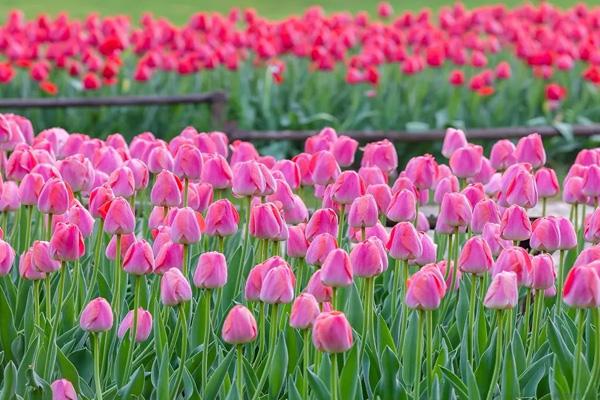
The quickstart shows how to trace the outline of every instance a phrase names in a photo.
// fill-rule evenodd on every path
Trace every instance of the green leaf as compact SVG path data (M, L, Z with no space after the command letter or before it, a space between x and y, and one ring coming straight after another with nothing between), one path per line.
M292 376L288 377L287 392L286 394L288 398L288 400L302 400L302 397L296 386L296 382Z
M383 352L382 360L383 368L381 368L382 374L379 390L380 395L385 399L393 398L393 394L398 393L396 376L397 376L400 365L395 352L394 353L388 345Z
M0 342L5 355L4 358L9 361L13 360L13 355L11 347L12 342L16 335L16 331L13 322L14 319L12 310L5 294L4 289L0 287L0 326L2 327L0 330Z
M396 348L395 343L390 330L385 320L380 313L378 316L379 329L379 333L378 348L385 349L383 348L389 347L392 352L396 353Z
M285 337L283 332L279 335L273 356L273 368L271 368L269 375L269 391L272 398L277 398L280 391L283 385L284 379L287 374L288 359L288 355Z
M170 395L169 380L170 371L169 360L169 352L167 348L166 351L163 352L161 360L157 358L154 363L153 369L156 369L158 372L158 379L156 385L156 399L168 399Z
M353 328L358 332L362 333L363 327L364 314L362 301L358 292L356 285L351 285L349 289L349 296L347 309L347 313L346 313L348 320Z
M234 357L235 353L235 349L231 349L227 355L223 359L220 364L213 372L207 383L204 398L208 399L212 399L216 398L219 390L224 380L226 374Z
M450 370L445 367L440 367L443 374L450 382L454 388L456 394L458 398L467 400L469 399L467 386L465 385L459 377Z
M501 380L501 398L507 400L519 399L520 395L520 392L514 354L515 350L515 344L513 340L511 347L505 352L504 363Z
M402 375L404 382L412 382L415 375L416 363L422 360L416 360L417 354L418 319L418 316L416 312L412 312L410 316L407 330L405 336L403 347L403 354L402 358L403 362ZM406 307L404 307L404 311L408 312L410 310Z
M142 395L144 387L144 369L143 364L134 372L127 383L119 392L119 396L124 399L134 398Z
M564 373L567 380L571 381L573 376L572 365L573 354L569 350L565 344L560 332L553 320L548 320L548 338L552 351L556 356L558 361L558 365Z
M14 394L17 393L17 370L13 362L9 361L4 370L3 381L3 387L0 393L0 400L9 400L13 399Z
M57 359L59 368L62 376L71 382L76 392L79 393L81 392L80 387L80 378L77 370L73 364L64 354L60 348L58 348L57 353Z
M317 399L322 400L330 400L330 393L326 386L318 375L317 375L310 370L308 372L309 383L312 390L312 395L316 397Z
M114 379L120 389L125 383L126 378L124 375L126 371L127 359L129 351L131 344L130 336L128 333L118 344L116 360L115 364L113 368Z
M358 346L354 346L350 351L347 358L344 363L340 377L340 390L342 399L354 399L356 395L358 384L359 374L358 351Z
M519 385L522 389L522 396L525 398L535 398L538 385L541 380L548 372L548 365L552 356L551 354L547 354L542 357L533 363L523 372L519 378Z

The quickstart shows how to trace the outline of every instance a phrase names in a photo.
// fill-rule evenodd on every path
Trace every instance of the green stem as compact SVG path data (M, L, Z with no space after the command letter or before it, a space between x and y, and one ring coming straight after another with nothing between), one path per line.
M541 317L543 304L543 290L536 290L534 300L534 307L533 315L532 330L531 334L529 338L529 342L527 356L527 361L530 361L534 351L537 346L537 341L539 325Z
M547 199L548 198L544 197L542 199L542 217L545 217L546 215L547 203Z
M132 326L130 329L130 345L128 351L126 369L125 377L129 377L130 372L132 367L133 356L136 344L136 340L138 323L138 317L139 319L138 310L139 306L140 294L142 279L140 276L135 275L134 278L134 298L133 321Z
M210 311L211 295L212 293L210 289L205 289L204 298L204 312L207 319L206 323L204 327L203 338L203 348L202 367L202 371L204 379L204 387L206 391L206 385L208 382L208 355L209 341L211 326L211 316Z
M179 392L179 388L183 377L183 372L185 368L186 355L187 351L188 333L188 327L186 319L186 314L184 306L185 303L178 305L179 318L181 319L182 332L181 341L181 348L180 361L176 376L173 394L172 398L174 399L178 397Z
M276 303L271 305L271 312L270 331L269 342L268 355L267 362L264 368L260 379L256 387L252 400L257 400L261 392L262 388L266 381L267 375L270 371L273 359L275 342L275 337L277 332L278 306L280 306Z
M414 399L420 399L420 388L422 357L423 326L424 312L425 311L419 310L418 313L417 335L416 342L416 362L414 379L413 384L413 393Z
M91 340L93 343L94 373L94 377L96 392L96 397L98 400L102 400L102 391L100 371L100 353L99 349L100 333L91 333Z
M595 353L594 362L588 383L582 399L588 399L588 393L593 390L596 393L600 371L600 307L592 310L594 318L594 322L596 327L596 332L595 337L596 341L595 346Z
M44 288L45 296L46 319L49 321L52 319L52 309L51 304L52 306L51 281L51 275L49 275L44 279L44 283L45 289Z
M495 357L495 361L494 366L492 377L487 395L485 400L491 400L493 396L497 382L499 377L503 353L503 339L502 337L504 329L504 310L497 310L497 325Z
M48 374L47 377L50 378L52 377L52 372L51 367L54 363L55 354L56 350L56 338L58 330L59 324L59 320L62 314L63 298L64 286L66 271L66 267L62 261L61 262L59 272L59 276L57 304L56 315L55 313L51 328L49 344L48 348L49 354L46 359L45 367L43 372Z
M399 329L400 335L398 346L400 350L403 346L409 310L404 301L404 290L408 276L408 261L404 260L401 267L402 279L401 291L400 295L401 309L401 317Z
M243 349L241 344L237 344L237 354L236 377L236 385L239 399L243 399L243 389L244 385L243 380Z
M530 323L531 295L531 288L526 288L525 293L525 308L523 318L524 330L525 336L523 337L527 338L529 334Z
M468 352L469 360L470 364L474 367L474 354L475 350L474 341L474 334L475 325L474 321L475 317L476 295L477 289L477 281L475 275L471 275L471 282L470 293L469 306L468 323L469 323L467 331L468 337Z
M330 353L331 367L330 377L331 397L332 400L338 400L338 374L337 353Z
M340 208L339 220L338 239L338 246L343 249L343 245L342 243L344 235L343 234L345 221L344 223L345 217L345 205L341 203Z
M584 309L577 309L577 321L576 344L576 349L574 355L573 375L573 379L572 398L574 399L578 398L579 390L579 386L581 366L581 356L583 345L583 333L585 320L584 315Z
M390 298L391 300L391 318L390 322L393 323L397 314L397 306L398 300L397 296L400 289L400 279L402 264L401 260L396 259L395 263L395 267L393 273L394 273L393 282L393 286Z
M182 260L183 264L183 274L186 278L187 280L188 276L189 267L188 264L188 259L189 245L187 244L183 244L183 256Z
M428 310L425 312L426 322L426 360L428 396L428 398L432 398L432 393L431 391L433 383L433 319L433 311Z
M186 207L188 206L188 198L189 184L189 180L186 176L186 178L184 178L184 186L183 197L184 195L183 202L183 206Z
M557 276L557 292L555 298L555 314L560 314L562 305L562 297L563 285L565 273L564 268L565 270L565 250L559 250L559 260Z
M302 397L304 399L308 399L308 374L310 353L309 336L309 329L305 329L303 332L303 374Z
M242 256L240 260L241 264L240 270L245 272L245 262L247 254L247 251L249 243L249 224L251 204L251 197L247 196L246 198L246 225L244 228L244 238L242 246ZM235 286L235 293L239 293L240 286L241 280L243 273L238 273L236 277Z
M97 284L97 278L100 267L101 255L101 249L103 242L103 236L104 220L100 218L100 224L96 236L94 253L94 257L93 270L91 281L89 286L88 295L86 296L86 300L84 304L87 304L90 300L93 294Z
M121 263L121 235L117 233L116 238L115 258L114 267L114 282L115 290L113 294L113 305L116 319L119 320L120 316L121 302Z

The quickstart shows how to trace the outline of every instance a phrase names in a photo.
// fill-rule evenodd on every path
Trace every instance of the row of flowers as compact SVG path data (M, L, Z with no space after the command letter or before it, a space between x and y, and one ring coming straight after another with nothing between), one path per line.
M430 155L414 156L400 172L397 151L389 140L369 143L359 151L358 142L327 127L305 141L305 151L288 160L260 155L250 142L230 142L222 132L201 133L190 126L168 143L145 132L127 143L119 133L102 140L53 128L35 133L27 118L7 113L0 117L3 180L0 193L1 226L7 236L0 240L0 311L5 323L0 339L4 388L12 388L17 395L52 393L54 399L142 397L167 398L226 397L317 398L426 397L493 398L498 394L531 397L553 393L562 398L585 398L598 390L600 358L597 354L600 307L600 207L600 151L581 150L562 183L562 200L570 209L570 215L549 215L549 200L561 197L561 186L554 171L546 166L546 154L540 135L532 134L515 143L499 140L486 158L482 147L468 142L462 130L448 129L442 148L447 165Z

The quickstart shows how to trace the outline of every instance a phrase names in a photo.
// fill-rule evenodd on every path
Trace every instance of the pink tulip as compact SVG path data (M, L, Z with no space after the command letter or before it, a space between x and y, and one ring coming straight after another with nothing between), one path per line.
M480 183L476 183L472 184L469 184L460 192L465 195L471 206L473 208L481 201L486 200L486 196L483 185Z
M462 147L455 150L452 154L449 161L452 172L459 178L466 178L474 176L479 172L482 166L483 149L481 146L468 144L468 145Z
M331 190L332 190L332 196L333 200L340 204L350 204L357 197L364 195L366 188L362 179L357 172L350 170L343 172L337 176Z
M353 281L352 265L350 257L346 251L342 249L335 249L328 254L321 267L321 280L324 285L335 287L345 287L351 285Z
M222 337L225 342L231 344L243 344L251 342L255 340L257 336L257 326L255 318L247 308L241 305L235 305L229 312L223 323L222 333Z
M320 351L330 353L339 353L347 351L352 347L353 342L352 329L344 314L338 311L320 313L315 320L313 325L312 336L314 346Z
M292 161L297 165L300 172L301 181L301 185L306 186L312 186L314 183L312 179L312 173L310 169L310 161L312 157L309 153L300 153L293 157Z
M31 248L32 261L36 269L42 272L47 273L51 273L59 270L61 265L59 261L55 260L52 256L51 251L50 242L45 241L41 241L35 240ZM14 251L13 253L13 259L14 257Z
M51 383L52 400L77 400L77 395L73 386L71 382L66 379L58 379Z
M45 214L51 214L58 215L66 212L73 197L72 193L65 183L65 182L57 178L50 178L44 185L39 195L37 206L40 211Z
M216 189L224 189L232 187L233 172L226 159L221 155L214 154L206 157L202 169L202 181L211 184Z
M382 241L376 237L370 237L353 247L350 253L350 258L353 274L357 276L367 278L376 276L388 269L388 258Z
M288 239L286 243L286 253L288 257L295 258L305 258L309 244L306 239L305 232L305 224L300 224L296 226L290 226L288 229Z
M126 161L124 165L132 171L134 179L134 187L137 192L144 189L148 186L149 180L149 173L148 168L144 162L139 159L134 158Z
M200 180L203 166L203 158L199 149L190 144L182 144L177 150L174 161L174 173L181 178L185 178L194 181Z
M45 183L43 176L35 172L31 172L24 176L23 180L19 184L18 192L21 204L30 206L37 205L40 194Z
M176 243L185 244L191 244L199 242L201 237L201 232L204 222L201 215L189 207L185 207L176 210L171 224L171 228L170 232L172 241Z
M558 250L569 250L577 246L577 238L575 230L573 225L571 221L565 217L560 216L556 217L550 217L555 220L558 226L559 234L559 243Z
M490 199L486 199L479 202L474 206L470 226L472 232L477 234L481 234L486 224L490 223L499 224L501 220L499 211L496 202Z
M156 253L155 260L155 268L153 272L157 274L163 274L172 269L181 269L183 264L183 245L168 240L168 241L161 246Z
M518 141L515 152L518 162L525 162L529 163L536 169L544 165L546 161L546 155L541 136L536 132L525 137L523 137Z
M350 207L348 215L348 225L352 227L367 227L374 226L378 221L378 214L377 205L373 196L368 194L355 198Z
M553 197L559 194L560 188L556 174L553 169L543 167L536 171L535 176L535 182L539 197L546 198Z
M451 192L459 192L459 183L457 178L453 175L443 178L437 183L434 194L434 199L435 203L440 204L442 203L444 195Z
M390 233L386 248L392 258L402 260L409 260L417 258L421 256L423 250L421 240L418 233L412 224L408 222L400 222L393 227Z
M19 264L19 274L21 278L29 280L40 280L46 278L46 274L38 269L35 265L33 261L33 254L31 250L28 250L20 255Z
M381 242L385 244L389 239L389 235L387 230L382 224L378 222L377 224L371 227L367 227L365 230L366 238L375 237L382 241ZM350 228L349 234L352 242L357 243L363 241L363 235L361 229L355 228Z
M490 155L490 162L492 167L497 170L502 171L506 169L517 162L515 153L516 147L511 141L504 139L496 142L492 147Z
M446 193L442 201L440 208L440 212L437 220L436 231L440 233L452 233L455 229L465 227L470 223L472 216L472 209L468 200L464 194L460 193Z
M295 299L291 309L290 317L290 321L289 323L292 328L303 330L312 327L313 323L320 312L319 304L313 295L306 293L302 293Z
M0 192L0 211L3 212L18 211L21 205L19 197L18 188L17 184L12 181L7 181L2 184L2 189Z
M387 218L395 222L414 221L416 216L416 197L413 191L406 189L402 189L393 195L386 211Z
M176 207L180 205L182 201L182 197L183 185L177 176L168 170L163 170L156 176L156 180L151 190L151 202L154 206L169 207Z
M265 203L253 206L250 211L249 231L252 236L259 239L278 240L283 240L287 239L287 226L278 208L272 203Z
M225 257L222 253L214 252L206 252L208 253L203 253L199 256L196 269L194 273L193 280L194 285L199 288L204 288L213 289L223 287L227 282L228 273L227 272L227 263Z
M123 161L122 157L117 150L111 147L100 147L95 150L93 155L92 160L93 165L96 169L108 174L122 165Z
M163 274L160 284L161 293L160 294L162 303L167 306L175 306L181 304L179 303L190 301L192 297L192 291L189 283L180 270L176 268L171 268Z
M418 189L432 189L437 173L438 166L433 156L427 154L422 156L414 157L408 162L405 171L406 176L411 180Z
M518 293L517 276L514 272L508 271L498 273L494 276L484 299L484 303L485 307L493 309L511 309L515 307L518 302Z
M532 262L531 285L532 289L539 290L546 290L554 287L556 279L556 271L553 259L549 254L540 254L533 257Z
M464 133L461 129L448 128L445 134L442 147L442 153L446 158L450 158L455 151L467 145L467 141Z
M552 218L539 218L532 225L532 231L530 239L530 244L531 248L541 251L551 253L559 249L560 243L560 232L558 222Z
M529 165L516 164L508 168L502 177L501 186L501 190L499 198L499 204L503 206L518 205L525 208L532 208L538 203L538 194L535 179L529 171Z
M306 238L310 243L318 234L327 233L337 238L338 230L338 218L336 213L333 209L327 208L323 208L315 211L307 223L305 231Z
M570 204L579 204L587 202L587 197L583 193L583 178L576 176L565 178L563 186L563 202Z
M73 261L82 257L85 252L85 246L83 237L77 226L73 224L60 222L56 225L50 243L50 253L54 259L62 261Z
M113 325L113 313L110 305L107 300L101 297L98 297L89 302L81 313L80 324L81 329L92 332L98 332L109 331Z
M398 168L398 158L396 150L392 142L386 139L381 141L368 143L364 149L363 157L360 165L364 167L375 166L382 170L385 174L389 174Z
M125 166L121 166L115 170L109 175L108 184L112 189L115 196L120 197L128 198L132 196L135 192L135 181L133 173L131 169Z
M516 274L519 285L529 287L531 283L532 258L526 250L520 247L507 247L501 251L492 268L492 277L504 271L510 271Z
M317 269L310 278L304 292L312 294L316 298L319 303L323 303L330 302L332 298L333 289L329 286L324 285L321 280L321 275L322 271L319 269Z
M513 205L504 211L500 225L501 237L506 240L517 241L521 241L529 239L531 235L532 229L531 223L525 209L517 205Z
M586 265L574 267L570 270L566 278L562 295L565 303L571 307L576 308L595 308L600 306L600 279L597 272L592 268Z
M329 253L338 247L338 245L335 237L328 233L320 234L313 239L308 248L306 254L306 262L310 265L315 265L317 266L322 265Z
M408 307L413 309L432 310L436 309L440 306L442 298L444 297L447 287L443 277L439 269L433 266L424 267L409 278L406 283L406 289L405 302Z
M383 184L387 185L388 178L380 168L376 167L360 167L358 173L363 180L367 188L370 186Z
M208 208L205 219L206 227L206 234L210 236L229 236L234 234L238 229L239 220L240 218L236 208L234 206L228 199L221 199L211 204Z
M149 243L142 239L131 244L124 254L123 263L123 268L125 272L135 275L145 275L151 273L154 269L154 255L151 247Z
M286 223L291 224L297 224L307 222L309 213L307 207L300 196L294 195L292 198L292 203L290 208L284 210L284 216Z
M13 248L8 243L1 239L0 240L0 277L8 275L11 269L15 259L16 254Z
M173 157L167 148L159 145L155 147L149 152L148 157L148 167L150 172L154 174L159 174L163 171L173 171L174 163Z
M391 188L385 183L381 183L379 184L373 184L368 186L366 190L366 194L372 195L377 205L379 214L385 214L388 209L390 203L392 198Z
M138 310L137 315L136 334L135 341L139 343L146 341L152 332L153 320L151 313L140 307ZM134 315L134 311L130 310L123 319L118 328L117 336L122 339L133 326Z
M125 234L121 236L121 246L120 253L122 257L136 240L135 234ZM116 258L116 236L113 236L110 240L108 245L105 251L105 255L109 260L114 261Z
M231 165L233 166L239 163L251 160L257 160L259 157L258 151L257 151L252 143L235 140L230 146L232 151L231 160Z
M88 204L88 209L93 218L104 218L108 209L102 206L109 203L115 198L114 194L109 186L102 185L95 188L91 191Z
M85 238L89 237L93 233L95 221L94 219L87 209L84 208L78 200L74 200L71 206L66 213L66 217L67 221L77 226Z
M279 265L269 269L265 274L260 290L259 299L263 302L270 304L274 304L289 303L293 300L294 296L295 277L290 267L284 262Z
M484 274L492 268L493 258L490 246L482 237L476 236L466 241L461 251L458 263L460 269L464 272L479 275Z
M105 216L104 231L111 235L121 235L134 232L135 226L135 217L128 201L121 197L117 197L109 203L105 203L103 207L107 209Z

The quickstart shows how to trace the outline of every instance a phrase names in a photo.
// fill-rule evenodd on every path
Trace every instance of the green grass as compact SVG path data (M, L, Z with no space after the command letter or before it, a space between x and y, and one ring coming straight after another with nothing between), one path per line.
M299 14L309 6L319 2L314 0L254 0L250 1L246 0L151 0L104 0L96 2L88 0L1 0L0 5L0 14L3 18L10 9L17 8L24 10L27 16L31 17L41 13L55 14L62 11L67 11L72 17L82 17L91 12L98 12L103 15L128 14L137 19L143 12L151 12L158 16L164 16L177 23L183 23L194 13L200 10L226 12L233 7L245 8L252 7L258 10L262 15L276 19L295 14ZM374 14L379 0L325 0L320 2L327 12L342 11L348 11L355 12L364 10ZM403 10L417 10L426 6L435 9L445 5L454 4L449 0L430 0L426 2L418 0L391 1L397 13ZM524 3L520 0L505 0L501 1L477 0L464 0L463 2L468 8L488 4L503 3L510 7ZM563 7L569 7L576 3L572 0L556 0L551 3ZM596 3L592 0L588 4Z

